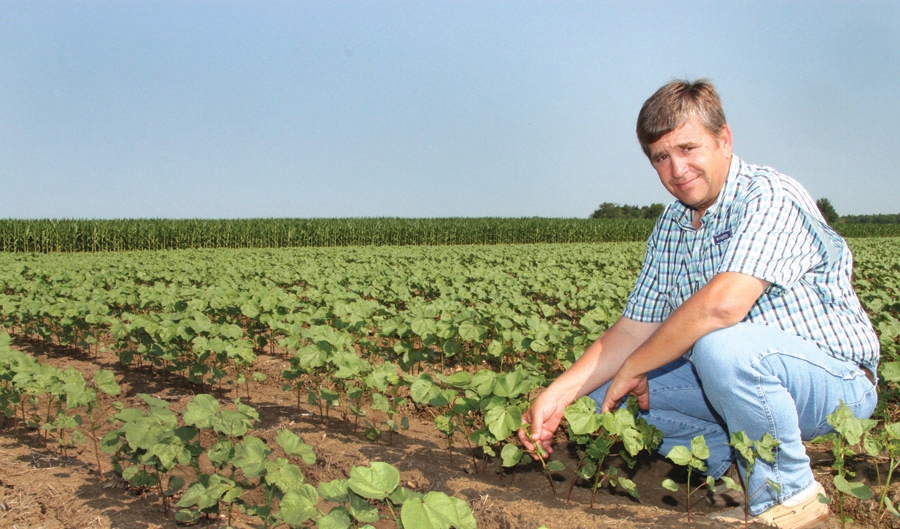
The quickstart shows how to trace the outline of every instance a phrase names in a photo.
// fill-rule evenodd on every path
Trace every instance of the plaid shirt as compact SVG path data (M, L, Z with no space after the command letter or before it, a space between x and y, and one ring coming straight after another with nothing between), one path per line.
M699 230L691 226L693 211L678 201L671 203L660 216L649 239L644 263L623 315L642 322L660 322L716 275L723 272L740 272L766 281L771 284L753 306L744 321L775 326L812 342L832 355L865 366L875 373L880 353L879 341L851 285L852 256L844 240L826 224L812 198L796 181L767 167L749 165L734 155L728 176L717 200L703 215Z

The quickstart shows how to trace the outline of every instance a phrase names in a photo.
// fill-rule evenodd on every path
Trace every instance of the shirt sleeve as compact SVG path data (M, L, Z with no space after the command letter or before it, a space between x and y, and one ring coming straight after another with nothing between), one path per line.
M742 203L742 211L729 245L720 263L719 272L740 272L772 283L772 294L779 294L790 288L809 271L823 263L827 250L816 225L817 219L795 202L777 181L762 179L748 191L748 195Z

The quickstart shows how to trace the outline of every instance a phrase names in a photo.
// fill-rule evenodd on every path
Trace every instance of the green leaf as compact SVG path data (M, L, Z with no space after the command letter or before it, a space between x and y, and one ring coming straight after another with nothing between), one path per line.
M484 369L475 373L472 377L470 388L482 397L486 397L492 394L494 385L497 378L497 373L491 370Z
M186 424L195 426L201 429L210 428L213 424L219 414L220 408L218 401L212 395L206 394L198 394L189 402L183 414L183 419Z
M195 506L202 511L218 505L220 499L228 489L228 484L221 481L210 479L208 486L199 481L192 483L176 504L179 507L190 507Z
M556 460L552 460L547 462L547 472L560 472L566 469L565 465L560 461Z
M836 475L833 480L835 487L840 491L862 500L869 500L873 498L873 494L870 488L864 484L859 482L848 482L845 477L841 475Z
M210 447L207 452L207 456L213 464L219 467L231 460L234 456L233 445L231 441L226 439L217 442Z
M588 456L594 460L601 461L609 454L612 446L612 442L610 439L602 437L597 437L590 442L585 450Z
M119 385L115 380L114 372L101 369L96 372L93 378L93 381L96 387L106 394L112 396L116 396L122 393Z
M265 464L266 473L265 478L266 483L274 485L284 493L299 489L304 484L305 478L301 470L295 465L283 458L279 458L274 461L267 461Z
M388 497L389 501L395 505L401 505L413 498L419 498L423 497L423 494L418 492L413 491L404 487L397 487Z
M488 427L489 431L493 434L496 439L501 440L508 438L513 432L518 430L522 425L522 412L517 406L508 406L504 408L493 408L485 414L484 420Z
M245 435L249 430L253 423L253 419L241 411L223 410L214 422L213 427L215 431L230 437L239 437Z
M850 408L841 400L838 408L827 417L828 423L839 433L844 437L850 445L855 445L860 443L863 435L877 424L877 421L870 419L860 419L855 416Z
M530 389L524 380L524 373L518 369L509 373L501 374L496 377L494 388L494 395L511 399L515 399Z
M720 479L723 481L728 489L736 491L742 491L743 489L740 483L735 481L734 479L728 476L722 476Z
M441 390L427 375L423 375L413 381L410 387L410 395L415 403L420 404L427 404L433 406L442 406L447 404L442 394Z
M318 494L325 499L337 503L345 503L349 502L348 489L348 484L346 479L337 479L329 482L320 482L317 488Z
M384 413L388 413L391 408L389 400L381 393L373 393L371 399L371 403L370 405L373 410L378 411Z
M264 442L258 438L253 436L248 436L235 448L235 456L232 462L236 467L241 469L245 476L252 479L262 476L266 472L265 464L267 456L273 451L266 446Z
M627 478L619 476L618 479L618 486L620 486L634 498L639 500L640 498L639 492L635 483L631 480Z
M476 529L477 525L474 517L467 503L458 498L451 497L441 492L433 491L428 493L421 499L415 498L406 502L401 509L401 520L405 528L426 529Z
M369 503L369 500L351 491L349 493L349 511L353 518L358 522L376 522L380 520L380 515L377 506Z
M755 452L753 449L753 442L748 437L744 431L731 432L729 445L735 448L745 461L751 466L755 464L756 456Z
M679 445L673 447L666 456L670 460L677 465L682 466L688 466L690 463L692 458L690 450L685 446Z
M172 470L178 461L186 459L190 460L189 454L185 457L184 453L186 450L174 436L165 438L165 442L153 444L148 450L148 455L152 455L157 457L161 466L167 471Z
M366 467L362 466L352 467L348 481L349 488L354 492L365 498L379 500L383 500L399 485L400 479L399 471L390 464L376 461Z
M679 490L678 484L671 479L666 477L661 484L664 489L676 492ZM671 450L670 453L671 455Z
M129 446L133 449L148 449L155 444L158 437L164 430L158 423L150 418L127 423L122 428Z
M305 464L312 465L316 463L316 456L313 447L302 441L302 439L291 431L286 429L281 429L276 436L276 443L284 450L287 455L301 458Z
M164 496L172 496L176 494L185 486L186 482L184 478L180 476L172 476L169 480L168 488L164 492Z
M702 460L707 460L710 456L710 452L705 440L706 439L702 436L697 436L692 439L691 448L691 454L695 457Z
M152 408L168 408L169 404L167 401L152 396L148 394L138 394L139 399L140 398L147 404Z
M279 515L282 520L287 524L293 527L297 527L316 516L317 513L318 495L315 488L308 484L304 484L285 493L284 497L281 499Z
M892 382L900 382L900 362L896 361L892 362L884 362L881 366L881 376L885 381Z
M576 469L576 475L580 478L586 480L590 480L596 475L597 469L597 465L595 461L588 458L580 468Z
M501 464L505 467L512 467L520 463L527 453L516 445L512 443L507 443L501 451Z
M334 507L327 515L319 517L316 523L316 529L348 529L351 527L352 519L350 513L343 507Z
M325 362L328 357L328 353L321 348L316 346L309 345L299 348L295 353L295 355L290 364L303 373L310 373L316 369L324 366Z
M760 440L756 441L753 445L758 456L765 461L773 464L775 460L775 450L780 444L780 442L767 432L763 434Z
M441 345L441 350L445 355L449 357L454 355L460 353L463 349L460 343L455 339L451 338L444 341Z
M258 306L249 299L240 306L240 310L242 315L252 320L257 318L260 315Z
M122 473L122 477L134 487L154 486L158 484L158 480L156 476L148 474L146 471L137 465L133 465L125 469Z
M471 320L460 323L458 331L460 338L469 342L480 343L486 339L488 334L488 327L474 324Z
M637 428L629 427L621 433L623 443L629 455L633 456L637 455L644 447L644 436Z
M459 371L449 376L448 376L438 374L438 379L448 385L460 388L462 388L468 385L472 382L472 374L465 371Z
M587 435L595 432L601 427L601 416L596 413L597 407L596 403L590 396L583 396L564 409L564 415L568 423L574 434L579 435Z
M181 509L175 513L175 518L176 522L184 524L190 524L195 522L199 520L203 515L198 511L194 511L186 509Z

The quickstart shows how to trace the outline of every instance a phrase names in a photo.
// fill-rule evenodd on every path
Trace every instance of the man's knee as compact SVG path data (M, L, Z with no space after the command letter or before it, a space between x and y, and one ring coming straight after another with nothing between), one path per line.
M691 352L691 360L695 365L709 361L718 361L722 356L726 361L728 357L733 356L733 352L740 347L741 339L738 337L734 327L729 327L711 332L699 339L694 345Z
M753 342L752 329L745 324L740 324L714 331L699 339L692 348L690 360L704 384L713 383L717 381L724 383L732 379L735 372L742 369L746 369L751 357L750 351Z

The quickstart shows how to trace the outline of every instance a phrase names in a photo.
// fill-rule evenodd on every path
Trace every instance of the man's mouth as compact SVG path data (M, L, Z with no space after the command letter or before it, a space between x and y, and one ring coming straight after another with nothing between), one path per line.
M699 176L693 176L674 182L673 181L673 185L678 188L682 188L689 185L699 178Z

